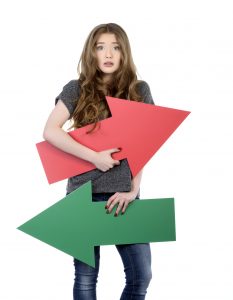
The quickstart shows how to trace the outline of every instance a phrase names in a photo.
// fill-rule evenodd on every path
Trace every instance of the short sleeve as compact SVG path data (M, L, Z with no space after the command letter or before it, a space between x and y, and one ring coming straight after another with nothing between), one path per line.
M79 81L77 80L71 80L64 86L62 91L61 92L55 99L55 105L57 104L58 100L60 100L64 103L68 110L70 114L70 118L71 117L77 105L78 100L80 95L80 88Z
M143 81L142 80L139 84L139 87L138 87L140 95L141 95L144 103L153 104L154 104L154 103L151 93L150 88L147 82Z

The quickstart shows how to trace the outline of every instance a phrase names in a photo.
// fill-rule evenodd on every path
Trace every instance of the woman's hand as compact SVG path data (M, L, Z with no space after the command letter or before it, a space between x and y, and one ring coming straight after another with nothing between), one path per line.
M105 207L107 209L106 213L111 213L111 212L115 205L117 205L117 208L115 213L114 216L118 216L119 213L124 214L127 207L128 207L129 203L133 201L136 197L137 195L138 194L132 191L130 192L118 192L111 196L108 200Z
M118 152L121 150L116 148L115 148L113 149L106 150L104 151L96 152L92 161L92 162L96 167L98 169L104 172L105 172L112 168L116 165L117 165L121 164L119 160L114 160L111 155L113 153Z

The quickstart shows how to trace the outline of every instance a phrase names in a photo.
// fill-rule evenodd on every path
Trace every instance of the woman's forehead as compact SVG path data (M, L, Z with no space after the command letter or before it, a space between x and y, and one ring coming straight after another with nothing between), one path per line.
M114 33L102 33L97 40L97 43L118 43L117 40L117 39Z

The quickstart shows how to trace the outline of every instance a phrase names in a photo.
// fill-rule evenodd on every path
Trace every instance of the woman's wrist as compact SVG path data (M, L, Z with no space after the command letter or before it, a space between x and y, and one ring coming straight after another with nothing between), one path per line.
M138 194L138 191L140 190L132 190L128 193L130 193L132 200L134 200Z
M93 150L89 149L88 149L87 153L87 157L86 160L91 163L95 165L96 164L97 156L97 152Z

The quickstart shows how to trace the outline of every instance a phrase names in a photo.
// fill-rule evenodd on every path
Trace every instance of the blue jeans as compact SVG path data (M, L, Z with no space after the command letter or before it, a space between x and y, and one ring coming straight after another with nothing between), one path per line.
M144 300L152 276L151 269L151 253L149 244L127 244L125 245L115 245L121 257L123 263L126 280L126 284L121 296L120 300ZM73 300L96 300L96 287L99 270L100 252L100 247L95 245L95 268L92 267L74 258L75 276L73 291ZM100 193L96 194L93 194L93 201L107 201L112 194L113 193Z

